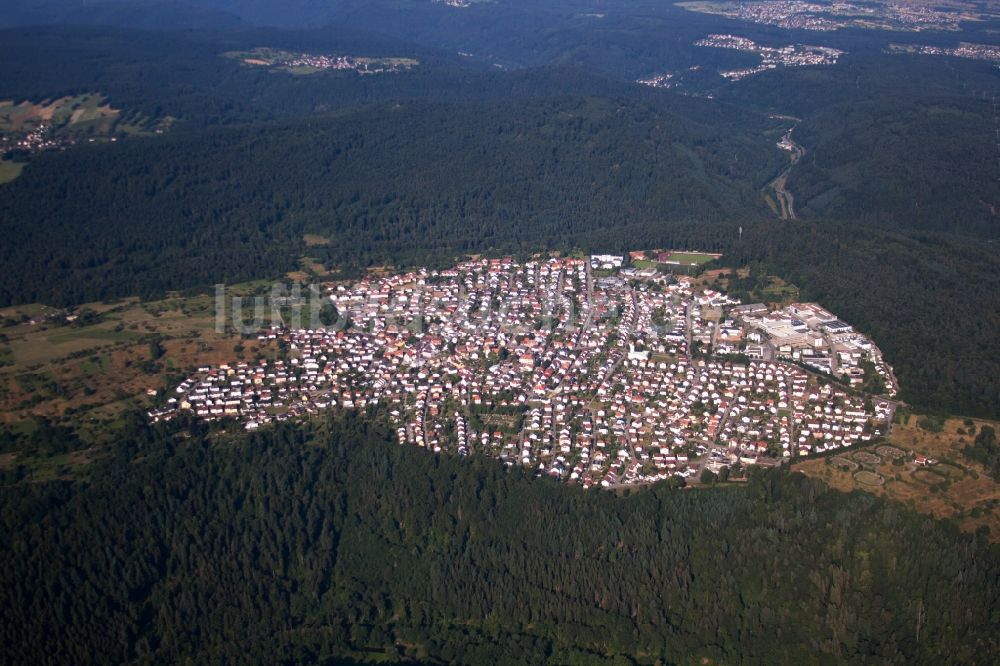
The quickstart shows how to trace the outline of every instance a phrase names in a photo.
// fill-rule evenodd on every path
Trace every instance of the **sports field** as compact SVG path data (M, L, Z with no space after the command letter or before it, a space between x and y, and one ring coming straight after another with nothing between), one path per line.
M721 257L721 254L704 253L698 252L670 251L669 256L664 263L671 264L675 263L686 266L700 266Z

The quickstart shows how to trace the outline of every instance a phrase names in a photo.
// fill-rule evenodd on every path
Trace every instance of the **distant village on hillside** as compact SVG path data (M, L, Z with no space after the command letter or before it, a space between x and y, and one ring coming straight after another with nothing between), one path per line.
M247 51L236 51L224 53L224 57L238 60L245 65L268 68L298 75L307 75L327 71L352 71L362 75L395 73L411 69L420 63L415 59L398 57L371 57L342 54L316 54L289 52L279 49L261 47Z
M813 65L834 65L845 52L833 48L795 44L779 47L768 47L760 45L749 39L729 34L713 34L694 43L697 46L736 50L756 54L762 59L758 66L719 72L721 76L727 80L736 81L758 73L779 67L797 67Z

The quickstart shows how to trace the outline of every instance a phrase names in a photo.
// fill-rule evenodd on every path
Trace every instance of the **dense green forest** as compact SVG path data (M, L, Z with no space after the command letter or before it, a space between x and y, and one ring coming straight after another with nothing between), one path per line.
M744 235L745 243L734 247L724 261L734 266L753 265L758 272L778 274L802 288L802 298L820 301L861 330L871 334L897 372L902 384L902 397L923 409L995 418L1000 412L1000 355L995 333L1000 325L1000 261L991 243L939 233L901 233L875 229L861 225L825 221L793 225L768 225Z
M975 434L975 438L970 446L965 447L964 452L967 457L980 463L994 476L1000 474L1000 443L997 439L996 432L992 426L984 425L980 428L979 432L975 433L975 425L968 426L971 434Z
M38 153L17 179L0 187L0 306L34 301L63 305L280 276L299 265L306 233L330 239L307 253L346 276L372 265L443 264L466 252L617 251L662 247L724 252L716 267L751 269L743 285L778 274L874 338L900 376L903 400L923 409L1000 418L1000 261L995 250L1000 193L995 135L998 70L990 63L885 54L888 40L953 46L956 34L793 31L720 19L642 0L505 0L458 8L426 0L231 0L13 1L0 25L71 23L0 31L0 99L40 101L89 91L101 94L128 119L175 119L167 134ZM69 428L41 420L22 435L0 428L0 549L0 663L219 662L283 663L404 660L432 663L899 663L992 663L1000 651L1000 548L868 493L845 495L785 470L756 473L745 485L683 491L668 483L619 495L565 487L483 458L450 458L395 444L382 415L332 412L320 420L247 434L183 420L152 427L140 413L104 435L108 442L43 482L32 463L92 445ZM376 77L338 70L299 77L242 65L222 53L264 46L304 53L410 57L420 62L408 72ZM756 64L753 54L693 46L695 39L726 31L773 46L804 42L847 50L837 66L779 69L727 84L717 70ZM806 153L787 179L801 219L780 223L765 202L766 186L788 163L775 142L792 126ZM993 429L981 428L964 453L996 471L1000 452ZM989 42L1000 25L989 21L967 26L961 38ZM675 71L675 90L652 90L634 79Z
M179 130L313 114L382 100L416 98L472 100L550 91L557 80L561 89L605 93L621 89L623 84L580 71L555 74L535 70L504 77L457 56L369 33L331 28L306 33L248 28L222 32L161 33L98 27L71 27L51 26L0 32L0 74L4 98L38 100L80 92L101 91L116 107L154 117L168 115L180 119ZM263 46L315 53L411 57L421 64L404 75L363 77L353 72L326 72L319 76L297 77L245 66L221 55L226 52Z
M0 17L0 26L55 24L72 25L102 25L175 31L196 29L215 33L264 26L321 31L331 29L371 32L450 53L461 51L512 68L562 64L592 69L630 80L658 72L714 64L729 69L757 62L753 55L732 50L697 48L692 43L710 33L740 34L767 46L783 46L793 42L835 47L850 52L879 52L888 40L954 46L959 40L992 43L1000 21L965 21L961 37L950 31L892 32L861 30L816 31L777 28L688 11L669 2L653 3L643 0L496 0L476 2L460 9L430 0L116 0L95 3L82 0L9 0L10 7ZM685 82L723 84L719 77L685 73ZM909 76L916 83L921 77Z
M321 234L332 242L308 253L338 268L444 262L463 252L583 248L596 251L665 246L726 252L729 265L763 264L875 337L900 375L905 398L920 407L995 418L1000 408L1000 371L996 341L1000 264L989 246L969 239L968 234L993 235L982 205L966 193L989 184L974 179L961 188L953 182L965 172L941 173L930 158L911 162L875 156L868 159L948 182L953 196L941 196L933 216L908 216L908 197L873 197L867 224L802 220L792 224L773 224L759 191L785 159L773 146L784 122L696 98L666 104L652 100L565 97L457 104L408 101L308 119L197 131L39 156L18 180L1 188L0 221L5 231L0 256L9 270L0 275L0 302L76 303L135 294L153 297L168 289L188 289L278 275L297 266L305 233ZM909 197L924 202L931 188L908 180ZM871 187L893 187L888 177L871 180ZM851 179L864 182L866 171L856 164ZM932 122L914 117L910 128Z
M345 115L134 141L117 150L81 149L38 156L20 179L0 189L0 222L5 232L0 258L8 269L0 278L0 303L33 302L70 303L276 275L295 266L305 232L318 233L332 240L325 251L334 263L415 262L434 255L559 244L567 237L584 239L588 232L639 223L666 234L672 222L698 223L710 235L737 210L747 219L763 219L768 212L757 192L782 159L765 135L766 121L757 119L756 132L739 137L732 128L754 125L740 113L709 109L698 121L636 101L563 97L552 99L466 105L399 103Z
M535 480L488 459L440 457L419 449L389 444L390 430L378 420L342 415L308 427L288 426L250 436L146 428L138 419L81 480L31 483L10 471L0 492L0 539L6 559L0 577L0 655L9 663L235 661L286 663L387 654L435 663L598 663L625 655L618 663L699 663L702 659L764 663L986 663L997 653L1000 555L995 545L867 494L842 495L804 477L781 471L758 474L747 486L691 491L658 486L623 497Z
M997 238L1000 203L1000 157L995 144L996 115L992 100L1000 90L996 67L984 62L957 62L952 59L864 52L845 56L836 67L766 72L718 92L720 101L796 117L785 121L795 129L794 139L808 151L787 180L800 218L830 218L902 230L922 229Z
M1000 170L1000 155L994 141L994 110L990 99L970 98L941 100L925 99L908 103L895 101L889 110L885 101L839 105L811 116L795 139L809 147L807 155L792 172L788 185L795 193L799 214L807 217L819 215L905 229L932 229L997 238L1000 182L995 176Z
M714 113L699 101L660 90L649 89L575 61L557 57L532 68L497 68L492 57L474 54L462 55L357 28L330 26L307 31L244 27L238 29L167 32L134 30L101 26L41 26L0 31L0 91L5 99L44 100L60 95L99 91L116 107L154 117L168 115L181 120L175 130L282 119L394 100L419 99L462 102L546 96L562 94L648 99L689 114ZM264 46L314 54L347 54L380 57L409 57L421 63L404 74L384 76L362 76L350 71L328 71L316 76L299 77L242 65L223 53ZM731 65L732 54L707 51L701 58Z
M810 147L800 165L793 170L788 185L795 194L799 213L806 217L820 215L906 229L930 229L996 237L1000 182L984 175L1000 173L997 148L994 143L993 107L989 100L969 98L958 103L937 104L934 100L895 105L891 115L865 104L835 107L813 116L795 139Z
M123 0L106 0L99 2L90 2L86 0L9 0L0 19L0 26L6 27L24 25L32 26L48 24L81 25L109 25L147 29L186 29L231 28L243 25L244 21L235 14L209 7L201 7L178 0L140 0L134 3Z
M565 249L622 250L661 245L727 252L726 263L774 270L875 337L899 372L905 398L920 407L984 416L1000 416L997 328L998 261L992 249L1000 200L993 133L997 69L985 63L882 53L877 38L856 32L814 38L850 51L836 67L774 70L729 86L706 73L747 56L690 46L710 18L682 12L672 43L654 46L645 38L668 20L662 15L613 14L601 27L573 13L583 5L571 0L537 8L508 2L499 16L479 7L437 23L442 7L382 4L362 13L345 1L339 24L305 31L250 27L162 32L56 26L5 31L0 42L1 96L27 100L98 89L126 113L178 117L169 135L37 156L17 181L0 187L1 304L36 301L63 304L276 276L298 265L304 232L324 235L331 244L308 252L347 272L372 264L442 263L463 252ZM422 65L401 76L363 77L345 72L298 78L241 66L220 53L260 45L312 51L415 56ZM791 124L807 155L788 177L801 219L794 225L771 225L761 189L785 161L773 144ZM705 62L703 88L653 91L614 77L638 74L623 63L646 59L676 66ZM798 37L764 26L741 26L740 33L776 45ZM504 72L489 63L504 59L549 66ZM514 24L531 34L528 43L501 42ZM480 41L472 58L453 53L467 39ZM941 36L921 35L923 43L949 43ZM390 35L367 32L376 24Z

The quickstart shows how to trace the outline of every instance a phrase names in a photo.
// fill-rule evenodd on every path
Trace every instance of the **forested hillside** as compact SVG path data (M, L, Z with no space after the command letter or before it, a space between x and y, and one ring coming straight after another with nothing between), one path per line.
M958 99L856 103L836 106L810 116L796 137L810 151L791 174L788 185L795 194L799 213L806 217L822 216L902 229L946 231L997 238L1000 233L1000 155L994 141L994 112L991 100L971 97Z
M327 29L305 33L250 29L216 32L163 33L99 27L72 27L54 26L0 32L0 76L4 98L37 100L83 91L99 90L122 108L134 109L151 116L167 114L180 120L182 129L257 121L347 107L379 99L417 97L477 99L490 96L488 91L497 77L472 66L462 66L458 58L382 36L351 30ZM309 53L412 57L421 65L401 76L362 77L353 72L327 72L319 76L302 78L241 65L237 60L221 57L226 51L261 47L285 48Z
M734 247L725 261L734 265L754 264L759 272L780 275L802 288L802 298L817 300L874 337L901 379L902 398L926 410L995 417L1000 409L1000 355L995 331L1000 327L1000 260L989 243L939 233L903 234L858 225L824 221L796 225L766 225L745 235L745 243Z
M1000 229L1000 157L994 139L996 124L992 100L1000 91L1000 80L996 68L987 63L921 56L890 55L865 51L845 56L837 67L768 72L720 91L719 97L726 102L797 117L786 121L795 128L794 138L808 152L790 174L788 185L794 196L800 218L829 218L901 230L932 230L996 238Z
M800 216L823 216L903 229L949 231L997 238L1000 220L1000 165L993 137L993 108L989 100L968 99L936 103L932 100L909 104L894 103L891 114L878 104L859 104L833 108L811 117L796 139L808 147L808 154L793 171L787 185L794 191Z
M170 33L119 29L101 26L83 27L50 26L0 31L0 94L5 99L42 100L57 96L99 90L115 105L152 116L169 115L180 120L174 131L313 115L387 100L424 99L462 102L568 94L652 98L669 105L694 108L691 101L579 67L556 62L544 67L503 71L491 66L489 59L462 56L357 29L333 26L309 31L246 28L223 31L211 30ZM237 60L223 57L226 52L267 46L302 53L405 57L416 59L420 65L400 74L364 77L350 71L327 71L314 76L301 77L240 64Z
M377 422L338 416L322 427L286 427L252 436L178 436L134 426L82 482L9 483L0 490L0 542L6 555L0 578L0 655L11 663L65 663L69 661L208 661L303 662L335 657L410 656L432 663L599 663L599 658L627 655L640 663L668 662L865 663L985 663L999 650L997 618L987 610L1000 604L1000 555L994 545L865 494L842 495L797 475L775 472L758 475L747 486L682 492L662 486L623 497L532 480L491 460L438 457L419 449L388 444L389 431Z
M995 335L997 259L968 238L996 239L999 201L992 95L998 90L997 68L977 61L886 54L865 34L809 35L849 50L837 66L776 69L727 85L714 69L747 60L747 54L692 46L711 18L682 12L671 43L650 43L650 35L671 22L662 15L576 15L579 3L569 0L538 9L517 3L463 10L403 3L408 11L393 17L387 8L356 13L348 2L340 24L305 31L244 27L167 34L100 27L49 27L5 31L0 39L0 97L35 99L86 91L99 92L128 114L177 118L167 135L37 155L14 183L0 185L0 258L8 268L0 278L0 304L41 301L57 305L282 275L299 264L305 232L324 236L331 244L308 249L319 261L340 269L447 261L456 253L556 249L626 250L662 246L721 251L744 262L763 262L871 333L899 370L905 397L924 408L997 417L1000 389ZM344 52L413 57L421 65L398 75L367 77L344 71L298 77L241 65L221 53L265 45L314 53ZM796 225L772 226L762 190L788 161L774 144L792 125L807 154L788 176L800 219ZM629 82L631 64L641 61L702 65L695 79L674 90L654 90ZM738 32L774 45L805 37L761 26L742 26ZM503 55L543 67L506 71L491 65ZM502 42L514 25L531 32L530 42ZM466 38L484 46L469 57L454 53ZM394 36L367 32L378 20ZM943 36L921 35L923 41L947 43ZM749 245L737 245L740 226Z
M0 26L35 25L58 23L70 25L111 25L153 29L179 29L233 27L241 24L242 20L235 14L178 0L140 0L136 2L125 0L104 0L97 2L85 0L7 0L4 13L0 17Z
M278 275L296 264L304 232L330 237L329 258L336 263L407 262L493 248L532 248L584 238L588 232L640 223L668 238L672 222L698 223L711 235L738 210L745 219L760 219L768 213L757 193L782 156L768 149L762 120L755 134L737 135L730 123L751 123L734 113L694 120L634 101L563 97L549 100L472 105L403 103L348 115L136 141L120 147L84 149L41 155L17 181L1 188L0 220L5 236L0 258L8 268L0 278L0 302L70 303Z
M632 250L660 247L725 253L713 267L741 271L742 286L779 276L874 338L899 376L903 400L925 410L1000 418L1000 261L995 250L1000 196L994 98L1000 90L994 63L886 54L887 41L955 46L958 34L800 31L733 21L643 0L505 0L458 7L428 0L114 0L14 0L0 25L67 24L0 30L0 100L40 102L87 93L121 111L121 126L160 129L29 150L6 140L0 207L0 306L36 302L59 306L284 277L307 255L340 278L374 266L440 265L461 254ZM58 417L0 427L0 663L511 663L986 664L1000 655L1000 546L869 494L842 494L784 469L754 473L746 484L682 490L680 480L616 494L566 487L484 458L439 456L397 444L383 413L327 411L317 419L246 433L234 423L150 423L117 379L118 364L151 373L140 384L176 387L183 371L166 342L136 322L121 333L142 351L91 347L60 359L117 392L102 421L88 421L68 403ZM806 43L846 50L836 66L782 67L730 83L718 71L760 63L754 52L696 46L695 40L724 31L773 47ZM303 67L298 75L225 55L263 47L299 55L406 57L414 64L392 74ZM30 350L10 344L0 359L11 393L29 407L31 381L60 390L67 378L31 362ZM769 184L789 163L775 143L791 128L806 154L787 177L800 219L780 222L766 203ZM8 321L76 341L63 313L29 306ZM994 469L997 446L984 427L965 453ZM994 41L997 22L968 25L961 38ZM244 358L241 340L198 352ZM653 74L669 75L670 91L635 84ZM133 305L138 318L163 315L147 302Z

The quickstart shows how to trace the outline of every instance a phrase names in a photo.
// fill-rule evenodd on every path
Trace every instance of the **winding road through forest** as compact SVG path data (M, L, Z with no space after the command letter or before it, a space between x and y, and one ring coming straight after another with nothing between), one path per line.
M796 143L792 136L795 127L791 127L777 144L779 148L790 153L790 164L774 179L767 186L775 191L778 203L781 220L797 220L794 206L794 195L786 189L787 179L792 169L801 159L805 155L806 151L802 146Z

